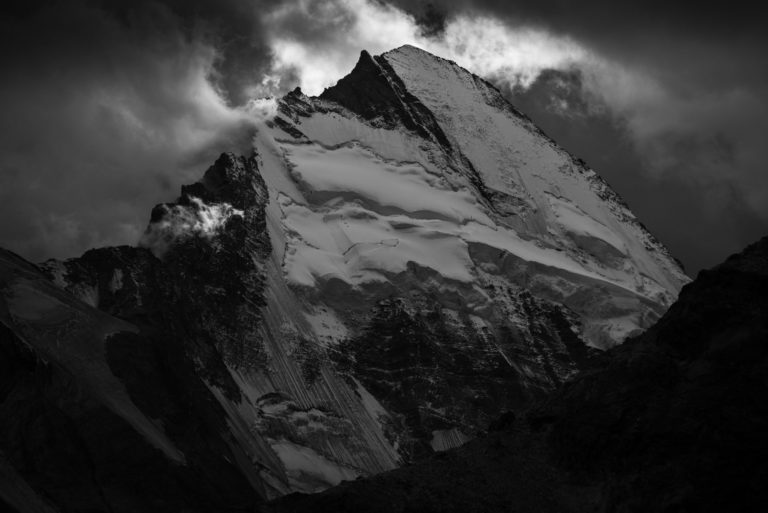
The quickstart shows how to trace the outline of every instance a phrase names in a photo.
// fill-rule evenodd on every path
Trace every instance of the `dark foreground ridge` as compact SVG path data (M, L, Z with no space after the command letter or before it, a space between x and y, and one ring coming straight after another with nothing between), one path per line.
M495 512L636 511L640 512L765 511L768 506L768 325L768 238L764 238L715 268L701 272L694 282L686 286L666 315L646 333L609 352L600 367L573 380L530 410L503 416L487 436L426 461L365 480L346 483L316 496L291 495L271 504L273 512Z

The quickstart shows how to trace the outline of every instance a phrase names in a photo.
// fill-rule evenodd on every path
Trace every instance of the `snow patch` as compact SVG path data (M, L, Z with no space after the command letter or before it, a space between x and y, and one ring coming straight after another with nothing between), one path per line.
M430 444L433 450L437 452L445 451L454 448L459 447L472 439L456 428L452 428L445 430L436 430L432 431L432 437Z
M110 292L114 293L123 288L123 271L120 269L115 269L109 284L109 288Z
M68 271L63 262L51 259L47 261L42 265L52 276L53 283L59 288L64 290L69 284L67 279Z
M625 253L627 250L626 245L619 236L606 226L588 215L581 209L570 201L547 194L552 210L558 223L568 231L577 234L589 236L603 241L615 248L618 252Z
M353 379L356 385L356 390L362 401L363 405L370 416L379 422L380 417L386 417L390 415L385 408L380 403L355 377Z
M279 457L285 468L292 489L307 493L315 493L336 485L344 481L354 480L361 475L359 471L327 459L310 448L284 440L270 444L272 448Z
M294 166L293 172L314 191L327 191L353 193L383 206L395 207L405 212L429 218L441 217L461 223L475 221L489 224L493 222L480 210L473 195L467 190L453 191L441 177L432 175L419 163L386 160L355 142L335 149L328 149L316 144L295 145L288 147L286 156Z
M90 306L97 308L99 307L100 297L99 291L96 286L78 285L72 289L71 293L79 299Z
M331 308L324 306L320 306L310 311L305 311L304 315L315 333L323 344L328 345L333 345L345 339L348 335L348 329Z
M288 233L284 263L284 267L289 283L312 287L319 281L338 279L352 285L385 280L386 273L396 274L407 270L409 262L437 270L446 278L469 283L474 279L470 271L472 264L465 242L455 235L456 224L438 220L415 219L402 215L382 215L353 203L341 203L331 212L316 212L305 206L296 204L284 196L281 205L284 225Z

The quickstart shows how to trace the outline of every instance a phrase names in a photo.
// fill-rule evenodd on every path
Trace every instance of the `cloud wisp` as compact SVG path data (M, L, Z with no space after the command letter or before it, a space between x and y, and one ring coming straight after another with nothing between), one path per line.
M363 49L373 54L379 54L405 44L414 45L439 56L450 59L482 76L498 77L528 86L543 69L566 67L587 59L590 53L568 37L555 37L543 30L529 27L512 28L489 16L460 15L448 20L440 32L428 35L415 17L392 5L366 0L296 0L282 3L264 16L265 38L273 56L270 71L263 81L263 91L276 92L284 91L298 84L306 94L317 95L351 70Z

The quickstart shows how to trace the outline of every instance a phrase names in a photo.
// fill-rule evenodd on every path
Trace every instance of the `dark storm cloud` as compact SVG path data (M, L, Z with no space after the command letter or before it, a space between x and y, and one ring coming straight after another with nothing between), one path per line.
M207 2L141 0L130 2L61 1L4 3L0 23L0 64L4 72L0 90L0 238L2 244L36 261L49 256L72 256L96 245L136 242L154 203L173 199L179 184L198 176L215 154L224 150L246 151L249 136L247 115L231 107L243 100L245 89L269 62L269 54L259 36L256 3L243 1Z

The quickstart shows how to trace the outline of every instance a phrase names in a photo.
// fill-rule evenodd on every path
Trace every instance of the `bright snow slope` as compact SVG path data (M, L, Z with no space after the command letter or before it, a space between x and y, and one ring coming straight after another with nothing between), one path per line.
M542 289L546 296L568 305L584 317L584 339L598 348L621 342L626 335L647 325L670 304L687 278L665 248L646 231L616 194L593 172L554 143L503 99L496 89L459 66L409 45L370 59L388 81L427 108L430 120L416 119L424 127L434 120L449 143L391 122L384 109L381 116L361 116L330 102L294 93L284 100L278 123L258 135L255 146L264 160L263 173L271 191L271 211L281 227L277 245L284 247L283 268L289 284L316 288L337 280L357 290L369 283L393 281L412 264L433 270L445 280L477 285L490 275L533 289ZM513 277L486 260L498 251L528 263L525 275ZM603 288L613 300L610 307L582 297L585 289ZM480 312L491 298L469 308Z

